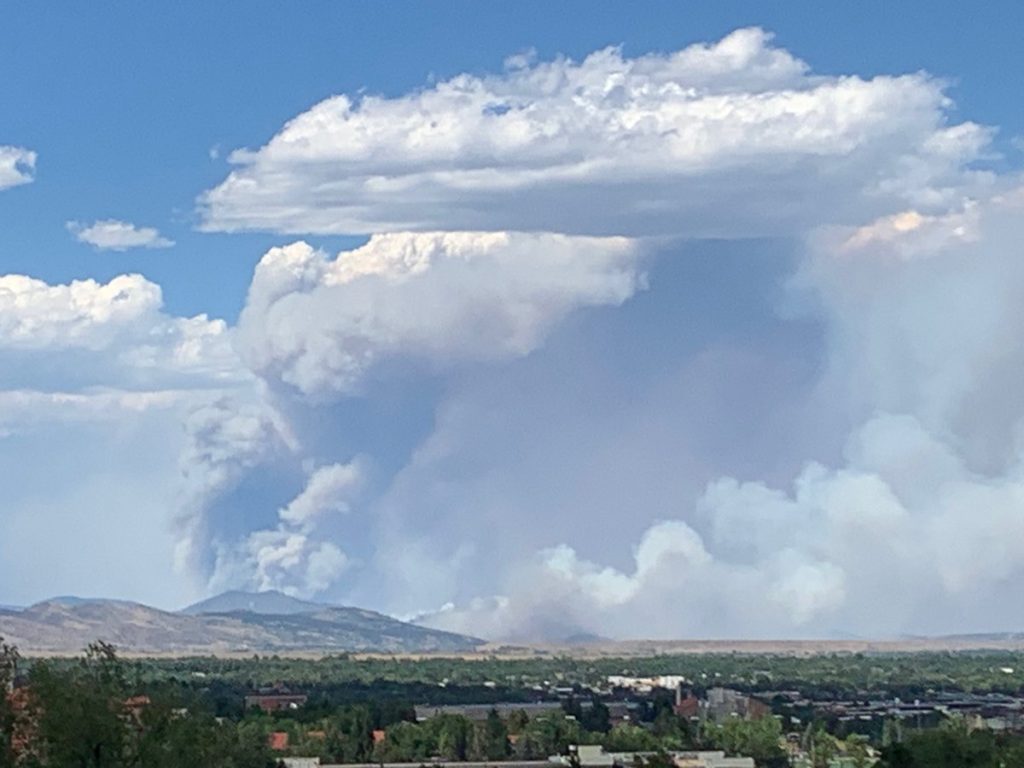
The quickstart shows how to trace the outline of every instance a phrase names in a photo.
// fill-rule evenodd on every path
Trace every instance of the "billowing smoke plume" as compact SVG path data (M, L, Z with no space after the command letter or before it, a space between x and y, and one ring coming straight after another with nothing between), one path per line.
M285 493L240 531L216 514L199 515L216 552L207 562L215 585L244 584L360 602L475 634L512 638L558 637L585 631L614 636L879 634L1003 626L1022 573L1021 401L1015 390L1024 361L1013 340L1020 323L1019 196L1002 180L970 169L992 132L969 122L951 126L943 84L928 77L819 77L758 30L742 30L714 44L631 60L610 49L581 62L516 62L494 77L460 77L399 99L335 97L293 120L265 148L235 154L236 171L203 199L207 228L350 233L382 229L440 230L379 235L334 259L301 242L270 251L258 266L236 337L242 360L262 380L260 397L285 458L250 457L244 444L230 462L242 477L285 465ZM782 233L784 240L682 246L673 236L742 238ZM220 495L227 510L247 503L243 479ZM518 233L505 229L627 235L631 239ZM709 272L696 267L702 250L717 252Z
M269 252L258 264L239 329L242 353L251 368L265 378L287 384L309 396L359 392L365 376L378 365L397 358L432 365L465 360L500 360L523 356L541 344L549 329L578 307L621 304L640 287L636 244L621 238L574 238L557 235L448 232L373 236L366 245L331 260L302 242Z
M726 477L711 482L692 510L680 498L678 519L656 523L641 536L631 569L610 568L581 558L567 545L540 552L526 581L517 574L499 603L447 607L431 619L440 626L467 628L485 621L495 635L530 636L556 615L566 629L621 633L639 625L650 635L763 635L822 634L834 629L878 635L908 631L951 632L967 628L1017 628L1024 566L1024 407L1018 385L1024 372L1024 351L1016 337L1024 321L1024 268L1019 244L1024 233L1024 194L1016 191L941 218L904 213L855 230L823 234L792 280L792 290L824 317L828 343L827 365L814 396L856 423L839 461L833 467L810 461L786 489Z
M190 454L182 462L198 489L185 525L190 532L183 545L182 562L203 561L196 542L214 541L211 589L240 585L312 596L335 584L353 562L338 540L360 539L359 529L375 528L373 517L357 503L380 456L360 457L364 449L345 435L334 438L323 431L336 421L340 430L356 430L354 423L332 413L332 402L373 399L381 378L415 382L465 365L506 361L527 356L570 312L587 306L619 305L643 287L639 245L625 239L522 234L452 232L382 235L333 259L301 242L272 250L259 262L238 329L238 346L245 361L265 382L261 413L230 406L197 412ZM264 512L250 516L246 534L240 538L230 509L243 505L245 476L289 464L315 466L305 472L304 486L268 520L266 496L258 501ZM388 414L373 428L396 431L392 445L405 440Z

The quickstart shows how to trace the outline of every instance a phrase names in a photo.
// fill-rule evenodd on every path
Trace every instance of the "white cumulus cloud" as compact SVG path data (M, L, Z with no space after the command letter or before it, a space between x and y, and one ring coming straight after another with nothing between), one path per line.
M67 222L67 228L79 242L91 245L98 250L124 251L137 248L153 249L168 248L174 245L174 241L161 235L157 229L150 227L140 227L130 223L117 220L100 220L88 225L75 221Z
M56 285L21 274L0 275L0 459L11 470L5 475L4 540L19 544L0 547L0 580L21 590L16 599L31 600L74 589L146 600L176 601L195 597L192 587L173 572L174 530L169 524L176 513L182 480L174 458L188 448L182 422L194 410L240 390L251 390L256 380L242 366L232 347L232 331L223 321L205 316L178 317L163 309L160 287L139 275L120 275L105 282L84 279ZM56 541L63 550L87 551L94 562L86 566L85 555L42 570L28 565L23 552L37 552L40 541ZM125 584L124 569L107 563L132 564L133 580ZM204 456L207 463L217 465L213 451Z
M91 380L93 384L123 388L166 388L174 386L218 386L248 378L232 347L232 333L224 321L200 315L189 318L168 316L162 309L161 287L139 275L120 275L105 283L89 279L54 285L24 275L0 275L0 359L22 364L18 371L10 369L1 379L45 379L49 388L63 387L65 380Z
M39 375L47 378L51 387L60 385L59 370L68 376L96 375L96 383L111 386L166 387L172 384L215 386L248 378L232 347L232 332L224 321L206 316L176 317L163 313L161 288L139 275L120 275L105 283L89 279L53 285L26 275L0 275L0 358L38 363ZM33 372L25 369L17 375L28 376Z
M35 152L19 147L0 145L0 190L32 182L34 179L37 156Z
M943 83L922 73L871 77L817 75L791 53L773 46L769 33L753 28L736 30L718 42L629 58L615 47L595 52L579 62L561 58L545 62L517 59L503 73L485 76L461 75L396 98L333 96L291 120L262 148L232 152L233 172L199 199L206 230L266 230L287 233L365 233L400 230L538 230L591 235L670 235L732 237L799 233L825 222L858 223L906 206L941 208L984 177L964 170L989 144L990 130L969 122L953 123Z

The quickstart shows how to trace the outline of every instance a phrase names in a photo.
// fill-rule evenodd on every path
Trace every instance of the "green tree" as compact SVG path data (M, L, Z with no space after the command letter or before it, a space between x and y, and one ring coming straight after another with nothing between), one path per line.
M558 715L549 715L536 718L530 721L523 734L524 745L523 756L535 759L541 759L554 754L566 754L569 744L579 744L581 740L581 734L578 722Z
M524 709L519 709L512 712L508 721L508 730L510 734L522 734L525 730L530 721Z
M488 760L503 760L509 755L508 729L501 719L496 710L492 708L488 714L487 719L480 730L482 737L482 757Z
M1004 745L998 744L992 733L987 731L969 731L965 723L953 719L939 728L915 732L900 743L883 748L882 759L879 765L883 768L1009 768L1014 764L1008 759L1013 753Z
M723 750L732 755L740 755L752 757L760 765L774 765L784 758L784 751L781 745L782 730L779 721L771 716L754 720L747 720L739 718L731 718L720 724L710 722L705 724L702 736L703 741L708 746Z
M894 742L882 747L881 753L881 761L877 764L879 768L912 768L916 765L913 753L907 745L898 742Z
M808 726L803 739L803 747L810 757L813 768L828 768L832 760L838 753L838 747L835 738L827 732L821 723L816 723Z
M442 715L432 719L436 721L437 733L437 751L439 756L447 760L462 761L467 759L473 732L472 722L460 715Z
M652 732L658 739L662 748L673 750L682 749L693 746L693 740L690 730L690 724L670 709L662 709L655 718L651 727Z
M335 716L329 718L327 730L327 749L334 758L342 762L369 762L373 757L374 749L372 733L374 729L374 718L368 706L364 705L342 707Z
M903 732L902 723L897 719L893 718L889 718L884 721L882 732L882 746L889 746L903 741Z
M846 753L850 758L852 763L852 768L867 768L870 764L868 738L860 734L852 734L845 739Z
M437 752L436 739L428 728L416 723L404 721L395 724L387 728L385 741L378 748L375 752L375 759L380 762L421 762L427 760Z
M126 688L124 669L111 645L99 641L89 646L85 654L73 668L60 672L49 662L40 662L33 666L29 680L34 700L38 706L37 719L41 753L46 764L65 768L119 768L130 764L129 750L130 742L129 717L125 708Z
M217 766L221 768L266 768L274 763L263 729L249 724L242 728L231 722L219 723L211 714L183 711L166 703L155 703L143 712L140 718L142 729L134 762L140 768L180 768L184 766Z
M648 729L629 723L622 723L612 728L604 738L604 744L607 750L613 752L630 752L653 751L658 748L658 742L655 736Z
M15 715L9 694L12 690L18 665L19 657L17 649L12 645L7 644L0 636L0 768L8 768L15 765L15 756L13 750L13 741L15 725Z
M582 727L586 730L598 733L607 733L611 728L609 708L599 698L594 697L591 702L591 706L586 708L581 708L580 722Z

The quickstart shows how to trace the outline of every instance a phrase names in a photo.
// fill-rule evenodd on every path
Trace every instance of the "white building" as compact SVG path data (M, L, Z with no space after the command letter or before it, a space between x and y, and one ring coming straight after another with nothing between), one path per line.
M749 757L727 757L723 751L685 751L668 753L678 768L755 768L754 759ZM570 752L575 751L581 768L610 768L614 766L634 766L639 758L651 757L654 753L610 753L605 751L603 747L590 745L570 746ZM558 756L550 758L551 762L563 765L571 765L570 757Z
M655 688L661 688L675 690L688 681L683 675L666 675L646 677L634 677L613 675L607 677L608 685L614 688L626 688L640 692L648 692Z
M319 768L321 764L319 757L284 757L279 760L287 768Z

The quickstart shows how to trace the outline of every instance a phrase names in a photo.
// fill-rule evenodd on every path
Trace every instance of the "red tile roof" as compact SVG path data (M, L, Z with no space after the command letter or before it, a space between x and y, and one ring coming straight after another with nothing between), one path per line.
M284 751L288 749L289 745L289 735L285 732L272 732L268 738L268 745L271 750L278 751Z

